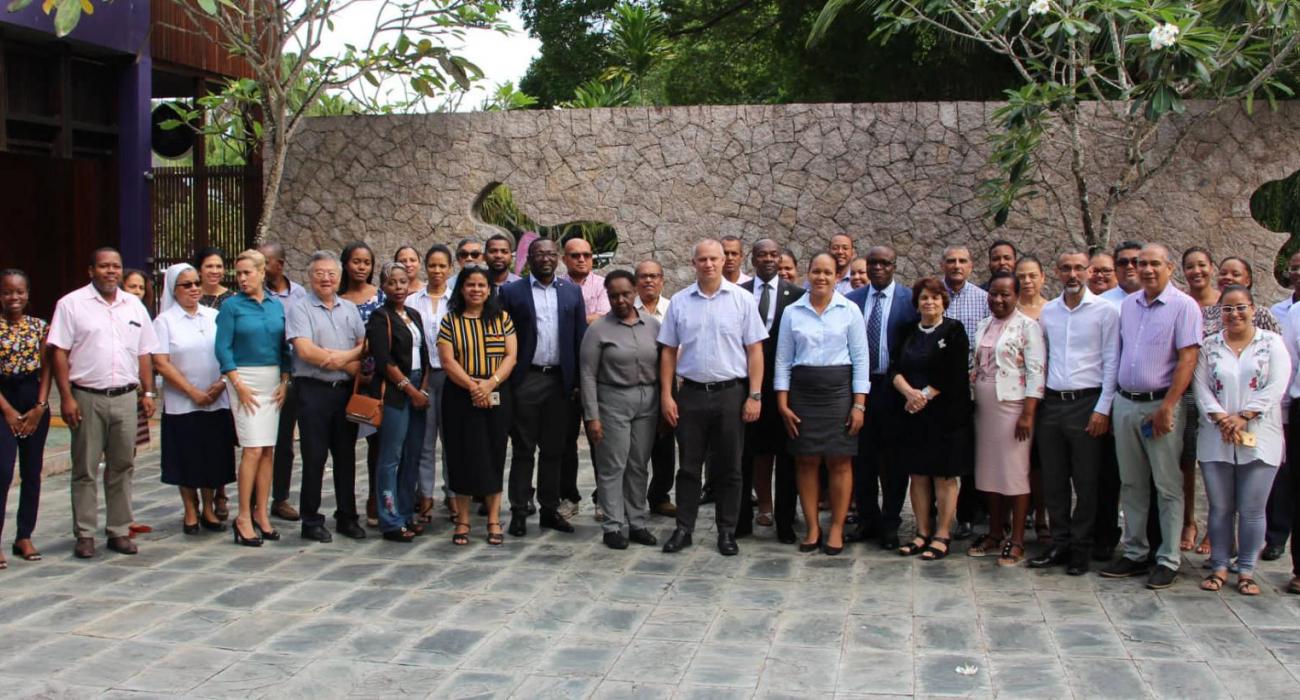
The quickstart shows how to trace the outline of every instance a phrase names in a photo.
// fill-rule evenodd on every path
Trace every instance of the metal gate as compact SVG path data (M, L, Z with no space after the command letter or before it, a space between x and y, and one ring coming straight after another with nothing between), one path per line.
M153 169L152 193L153 249L152 264L156 289L161 293L161 281L167 267L178 262L190 262L197 251L208 246L219 246L226 255L228 277L233 280L231 264L236 255L251 245L260 209L261 177L255 168L240 165L203 167L161 167Z

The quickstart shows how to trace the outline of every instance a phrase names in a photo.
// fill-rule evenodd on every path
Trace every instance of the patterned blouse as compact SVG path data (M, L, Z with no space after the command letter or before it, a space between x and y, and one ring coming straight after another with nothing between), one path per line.
M48 330L48 322L29 316L25 316L15 325L0 317L0 375L13 376L28 374L40 370L42 361L42 352Z
M486 321L480 318L469 318L449 311L442 319L437 340L439 344L449 344L453 349L455 359L470 376L481 379L491 376L501 365L506 355L506 336L514 335L515 331L511 317L504 312L496 319Z
M363 303L356 304L359 313L363 324L367 323L373 311L382 306L386 302L386 297L382 290L377 289L375 295L369 300Z
M219 310L223 302L235 294L234 290L227 288L225 292L215 295L211 295L205 294L200 297L199 303L203 306L214 309Z

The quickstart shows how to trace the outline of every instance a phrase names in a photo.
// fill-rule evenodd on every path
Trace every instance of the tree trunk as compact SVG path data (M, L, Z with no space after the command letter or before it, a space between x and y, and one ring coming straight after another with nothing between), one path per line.
M261 213L256 230L255 245L261 245L268 240L272 219L278 206L279 191L286 163L290 135L287 131L285 115L287 111L283 103L269 104L266 122L266 139L270 147L270 157L266 161L263 185L263 201Z

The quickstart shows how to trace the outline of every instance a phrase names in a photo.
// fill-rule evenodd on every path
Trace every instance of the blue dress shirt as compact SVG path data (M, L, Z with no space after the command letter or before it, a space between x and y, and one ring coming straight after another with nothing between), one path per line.
M659 333L658 342L664 346L678 349L677 374L690 381L705 383L748 377L747 346L761 342L769 336L758 313L754 296L735 284L722 280L720 288L711 296L704 295L696 283L674 295Z
M836 291L821 316L813 309L810 293L786 307L781 323L775 362L774 391L786 391L790 389L791 368L795 366L809 366L824 367L849 365L853 367L852 392L856 394L868 394L870 389L870 355L862 312L841 294Z
M531 280L531 290L535 311L537 341L532 364L543 366L554 366L560 364L558 298L554 278L549 286L542 283L534 276Z

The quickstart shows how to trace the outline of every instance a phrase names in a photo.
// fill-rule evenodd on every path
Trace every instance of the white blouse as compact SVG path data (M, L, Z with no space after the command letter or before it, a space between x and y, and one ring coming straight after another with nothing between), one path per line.
M215 343L217 310L200 305L194 315L188 315L178 303L158 316L153 323L158 342L157 354L167 354L171 364L196 388L203 391L219 380L221 375L214 348ZM212 411L229 408L228 392L222 392L216 401L206 406L197 406L184 392L163 381L164 412L173 415L201 411Z
M1202 343L1195 372L1194 387L1202 425L1198 432L1197 455L1200 462L1216 461L1242 465L1258 460L1277 467L1281 461L1284 447L1281 401L1291 379L1291 360L1281 336L1258 328L1254 337L1238 357L1226 343L1223 331L1209 336ZM1256 419L1249 422L1246 430L1256 435L1257 443L1253 448L1224 442L1217 427L1210 421L1209 414L1235 414L1242 411L1258 412Z

